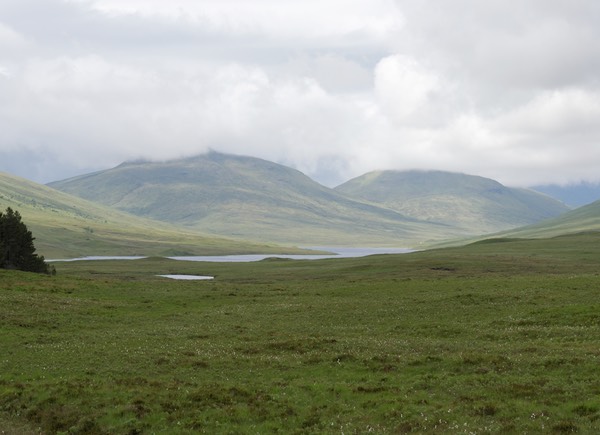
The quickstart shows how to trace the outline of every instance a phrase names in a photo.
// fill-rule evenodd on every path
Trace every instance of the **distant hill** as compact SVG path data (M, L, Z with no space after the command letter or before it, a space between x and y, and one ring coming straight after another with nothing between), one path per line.
M570 211L557 217L542 221L538 223L495 233L444 241L439 243L432 243L427 247L448 247L468 244L477 242L486 243L501 241L525 239L538 239L542 238L547 239L561 236L592 237L597 237L600 232L600 201L595 202Z
M53 188L141 216L187 226L204 232L264 241L291 243L305 245L389 245L412 246L420 241L456 236L462 233L447 225L422 221L415 217L407 217L393 210L354 199L317 183L297 170L257 158L222 154L212 152L201 156L165 162L130 162L111 169L52 183Z
M440 171L388 171L371 172L351 180L337 187L336 191L385 207L411 217L416 217L462 229L465 233L476 234L486 233L522 226L560 215L570 209L566 205L546 195L526 189L508 188L493 180L476 176Z
M16 176L0 173L0 211L10 207L20 212L25 223L36 239L34 243L38 253L49 258L60 258L90 255L206 255L217 254L282 252L281 247L206 236L190 230L181 229L168 224L138 217L58 191ZM298 252L292 248L287 248L291 252Z
M532 238L543 238L572 233L578 233L590 231L600 231L600 201L597 201L570 211L558 217L540 222L539 223L503 232L498 236L507 237Z
M598 200L600 200L600 184L588 183L580 183L578 184L562 186L556 185L543 185L531 187L534 190L546 194L555 198L574 208L589 204Z

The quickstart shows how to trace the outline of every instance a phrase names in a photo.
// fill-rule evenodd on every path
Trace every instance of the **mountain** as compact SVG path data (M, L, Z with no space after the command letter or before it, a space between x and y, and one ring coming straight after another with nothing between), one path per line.
M581 183L564 186L554 185L543 185L531 187L534 190L546 194L555 198L574 208L589 204L600 199L600 184L588 183Z
M299 250L206 236L190 230L178 228L168 224L138 217L58 191L16 176L0 173L0 211L10 207L22 214L23 221L36 238L34 242L38 253L49 258L59 258L89 255L200 255L246 253L270 253L283 251L298 252Z
M317 183L297 170L257 158L222 154L213 152L199 156L165 162L129 162L111 169L51 183L53 188L137 215L182 225L209 233L265 241L306 245L382 245L413 246L425 239L439 239L461 234L447 225L422 221L415 217L406 217L396 211L354 199Z
M441 171L388 171L371 172L351 180L339 186L335 190L346 195L361 199L390 209L411 217L416 217L462 229L465 234L487 233L530 224L565 213L569 208L562 203L550 197L531 190L506 187L496 181L482 177Z

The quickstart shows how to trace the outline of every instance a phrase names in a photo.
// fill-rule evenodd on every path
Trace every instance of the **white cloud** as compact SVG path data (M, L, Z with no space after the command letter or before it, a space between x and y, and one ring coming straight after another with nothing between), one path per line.
M499 0L442 2L427 0L277 1L269 0L172 1L152 0L5 0L0 8L0 170L28 171L25 165L10 162L23 162L23 149L48 158L50 169L44 170L43 157L37 158L35 178L44 181L91 168L99 169L138 157L163 159L197 153L210 149L253 155L289 164L331 184L370 170L385 168L432 168L467 172L496 178L510 185L598 179L594 162L600 161L600 80L600 4L591 0L571 3L534 0L511 5Z
M370 65L363 65L359 60L355 60L348 57L337 54L330 53L328 54L317 54L313 56L305 55L296 56L284 64L278 70L280 74L290 77L310 77L317 81L322 88L333 93L341 93L370 92L373 85L373 76L374 72Z
M526 104L511 111L498 120L498 128L532 136L562 137L567 136L577 136L583 133L592 133L597 139L600 132L600 92L573 88L568 88L541 92Z
M333 38L354 34L361 37L383 40L398 29L401 16L393 1L387 0L332 0L325 2L314 0L295 0L283 2L268 0L241 1L237 0L206 0L201 2L185 0L172 0L168 2L160 0L96 0L92 2L96 9L111 14L137 14L153 17L161 16L171 19L195 22L209 27L211 31L237 35L262 34L273 37L312 39Z
M12 52L14 55L14 51L22 49L27 45L27 41L25 37L14 30L10 27L0 22L0 54L4 56Z
M436 75L422 66L414 59L399 55L393 55L382 59L375 68L375 92L377 99L385 114L398 123L420 123L419 115L424 115L424 110L433 95L440 88L440 81Z

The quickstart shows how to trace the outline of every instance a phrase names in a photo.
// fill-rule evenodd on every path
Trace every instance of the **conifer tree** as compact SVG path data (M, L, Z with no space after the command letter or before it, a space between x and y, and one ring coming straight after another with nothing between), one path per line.
M44 260L43 256L38 256L35 252L35 248L33 242L34 238L23 222L18 211L13 211L9 206L4 213L0 212L0 268L21 270L42 273L50 273L50 269Z
M4 244L1 235L0 236L0 268L1 268L5 267L3 266L5 262L4 256L5 258L4 251ZM2 215L1 211L0 213L0 217Z

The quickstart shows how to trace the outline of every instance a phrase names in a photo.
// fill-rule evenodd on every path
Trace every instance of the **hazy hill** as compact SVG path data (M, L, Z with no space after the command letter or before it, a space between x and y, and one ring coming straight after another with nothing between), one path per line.
M504 229L517 227L533 223L565 213L569 208L559 201L540 193L525 189L508 188L493 180L476 176L440 171L375 171L353 179L337 187L338 192L383 206L408 216L421 218L459 228L470 234L493 232Z
M425 239L438 239L461 234L450 227L403 216L395 211L353 199L317 183L297 170L257 158L221 154L213 152L195 157L166 162L130 162L111 169L52 183L51 186L62 191L142 216L187 226L207 232L250 239L311 245L318 244L378 244L413 245Z
M168 224L141 218L61 192L16 176L0 173L0 211L10 207L20 212L24 222L36 238L34 243L39 253L47 258L59 258L88 255L161 255L249 253L254 252L260 253L281 252L281 247L260 245L251 243L205 236L189 230L180 229Z
M578 237L596 237L600 232L600 201L595 202L565 213L557 217L542 221L538 223L522 227L499 232L496 233L445 241L440 243L433 243L428 247L446 247L463 245L476 242L490 243L496 241L503 241L515 239L522 239L553 238L559 236L575 235Z
M591 231L600 231L600 200L570 211L558 217L535 224L508 231L502 233L501 236L506 237L536 238L551 237L564 234Z

